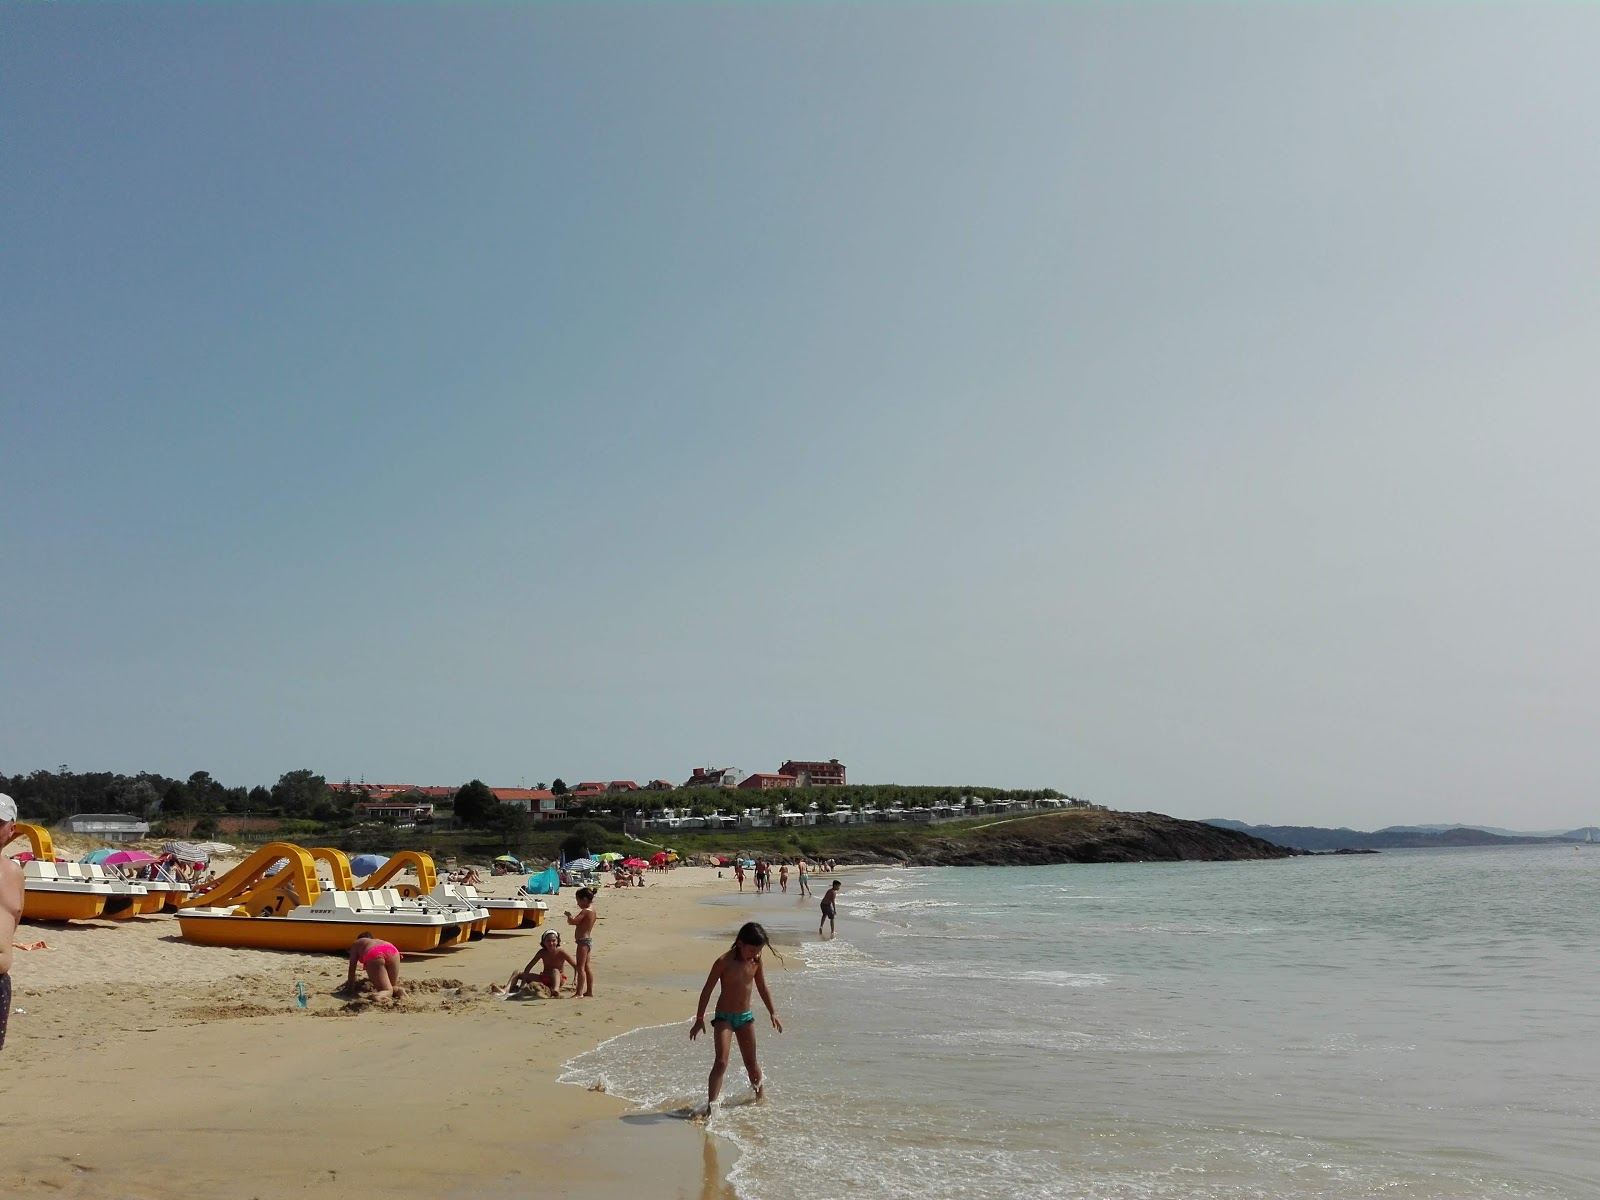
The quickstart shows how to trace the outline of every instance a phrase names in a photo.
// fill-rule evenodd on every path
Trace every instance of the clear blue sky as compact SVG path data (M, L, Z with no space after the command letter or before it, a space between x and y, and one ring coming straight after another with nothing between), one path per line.
M1326 825L1448 820L1559 828L1600 820L1596 444L1600 444L1600 8L1500 6L667 6L91 5L0 5L0 557L0 769L209 770L228 783L269 783L285 770L429 783L683 777L698 763L772 771L784 757L840 757L860 782L1042 784L1120 807Z

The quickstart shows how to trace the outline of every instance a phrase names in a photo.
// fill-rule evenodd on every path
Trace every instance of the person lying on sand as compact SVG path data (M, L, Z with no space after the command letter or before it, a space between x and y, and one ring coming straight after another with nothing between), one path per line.
M373 999L379 1001L402 998L404 991L399 986L400 951L391 943L374 938L370 932L364 930L348 951L349 972L341 990L351 992L355 991L358 967L364 965L374 989Z
M552 998L560 998L560 983L565 977L565 968L569 966L576 969L576 961L561 947L561 936L558 931L550 930L541 937L541 948L526 966L512 976L506 988L508 994L514 993L534 983L543 984L550 992ZM535 970L542 962L542 970Z
M717 1100L728 1063L732 1043L737 1037L743 1061L753 1090L758 1098L763 1092L763 1077L757 1058L753 1013L750 1003L752 987L758 992L768 1011L774 1030L781 1033L782 1027L765 980L761 955L770 944L770 936L760 924L751 921L741 927L730 949L714 962L699 998L697 1014L689 1035L692 1042L705 1028L704 1014L714 987L721 986L712 1023L716 1057L708 1079L708 1107Z

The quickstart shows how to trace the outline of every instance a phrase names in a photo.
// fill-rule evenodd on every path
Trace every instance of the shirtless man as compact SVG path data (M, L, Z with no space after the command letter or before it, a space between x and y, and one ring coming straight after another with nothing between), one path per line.
M532 983L540 983L549 989L552 998L560 998L560 983L564 975L564 967L571 966L576 974L577 962L561 947L559 931L551 930L542 935L541 948L522 970L513 975L507 986L507 993L513 993ZM534 970L542 961L542 971Z
M763 1079L757 1058L753 1011L750 1002L752 987L758 992L768 1011L774 1030L781 1033L782 1027L766 983L761 956L764 949L770 945L770 936L759 923L749 922L741 927L730 949L714 962L699 998L697 1014L689 1035L692 1042L705 1028L704 1014L713 989L721 984L712 1025L715 1049L715 1060L708 1079L708 1107L717 1100L728 1062L732 1041L737 1038L745 1067L753 1090L758 1098L763 1094Z
M565 910L566 921L574 927L577 952L574 967L574 998L592 998L594 978L592 968L593 931L597 918L592 906L595 892L588 888L581 888L574 894L580 909L576 916L569 910Z
M9 858L0 854L0 1049L3 1049L11 1002L11 983L9 973L12 964L14 935L21 917L24 899L23 869ZM12 798L0 793L0 851L16 834L17 807Z

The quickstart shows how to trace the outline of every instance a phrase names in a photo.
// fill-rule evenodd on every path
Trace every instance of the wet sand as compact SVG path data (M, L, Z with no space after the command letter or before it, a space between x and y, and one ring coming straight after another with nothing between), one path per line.
M497 988L537 950L539 929L494 935L456 950L406 957L401 976L410 994L393 1008L333 995L346 976L343 957L193 946L181 941L172 915L60 926L23 925L17 941L45 940L47 949L17 953L13 973L17 1010L0 1063L0 1100L8 1133L0 1184L6 1195L165 1200L246 1200L283 1194L359 1198L399 1193L464 1199L526 1195L724 1198L728 1152L687 1121L631 1111L619 1099L556 1082L562 1063L606 1038L646 1024L690 1021L705 968L742 918L738 908L697 903L734 890L714 869L683 867L639 888L602 890L597 901L596 998L502 1000ZM573 943L561 912L576 905L567 891L551 900L550 924ZM297 981L311 994L307 1010L295 1006ZM520 877L481 889L508 895Z

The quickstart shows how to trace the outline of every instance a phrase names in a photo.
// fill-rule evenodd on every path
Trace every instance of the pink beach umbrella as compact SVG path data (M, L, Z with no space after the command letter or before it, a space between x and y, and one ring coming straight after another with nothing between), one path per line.
M130 865L142 865L156 861L155 856L140 850L120 850L113 853L101 861L103 865L117 866Z

